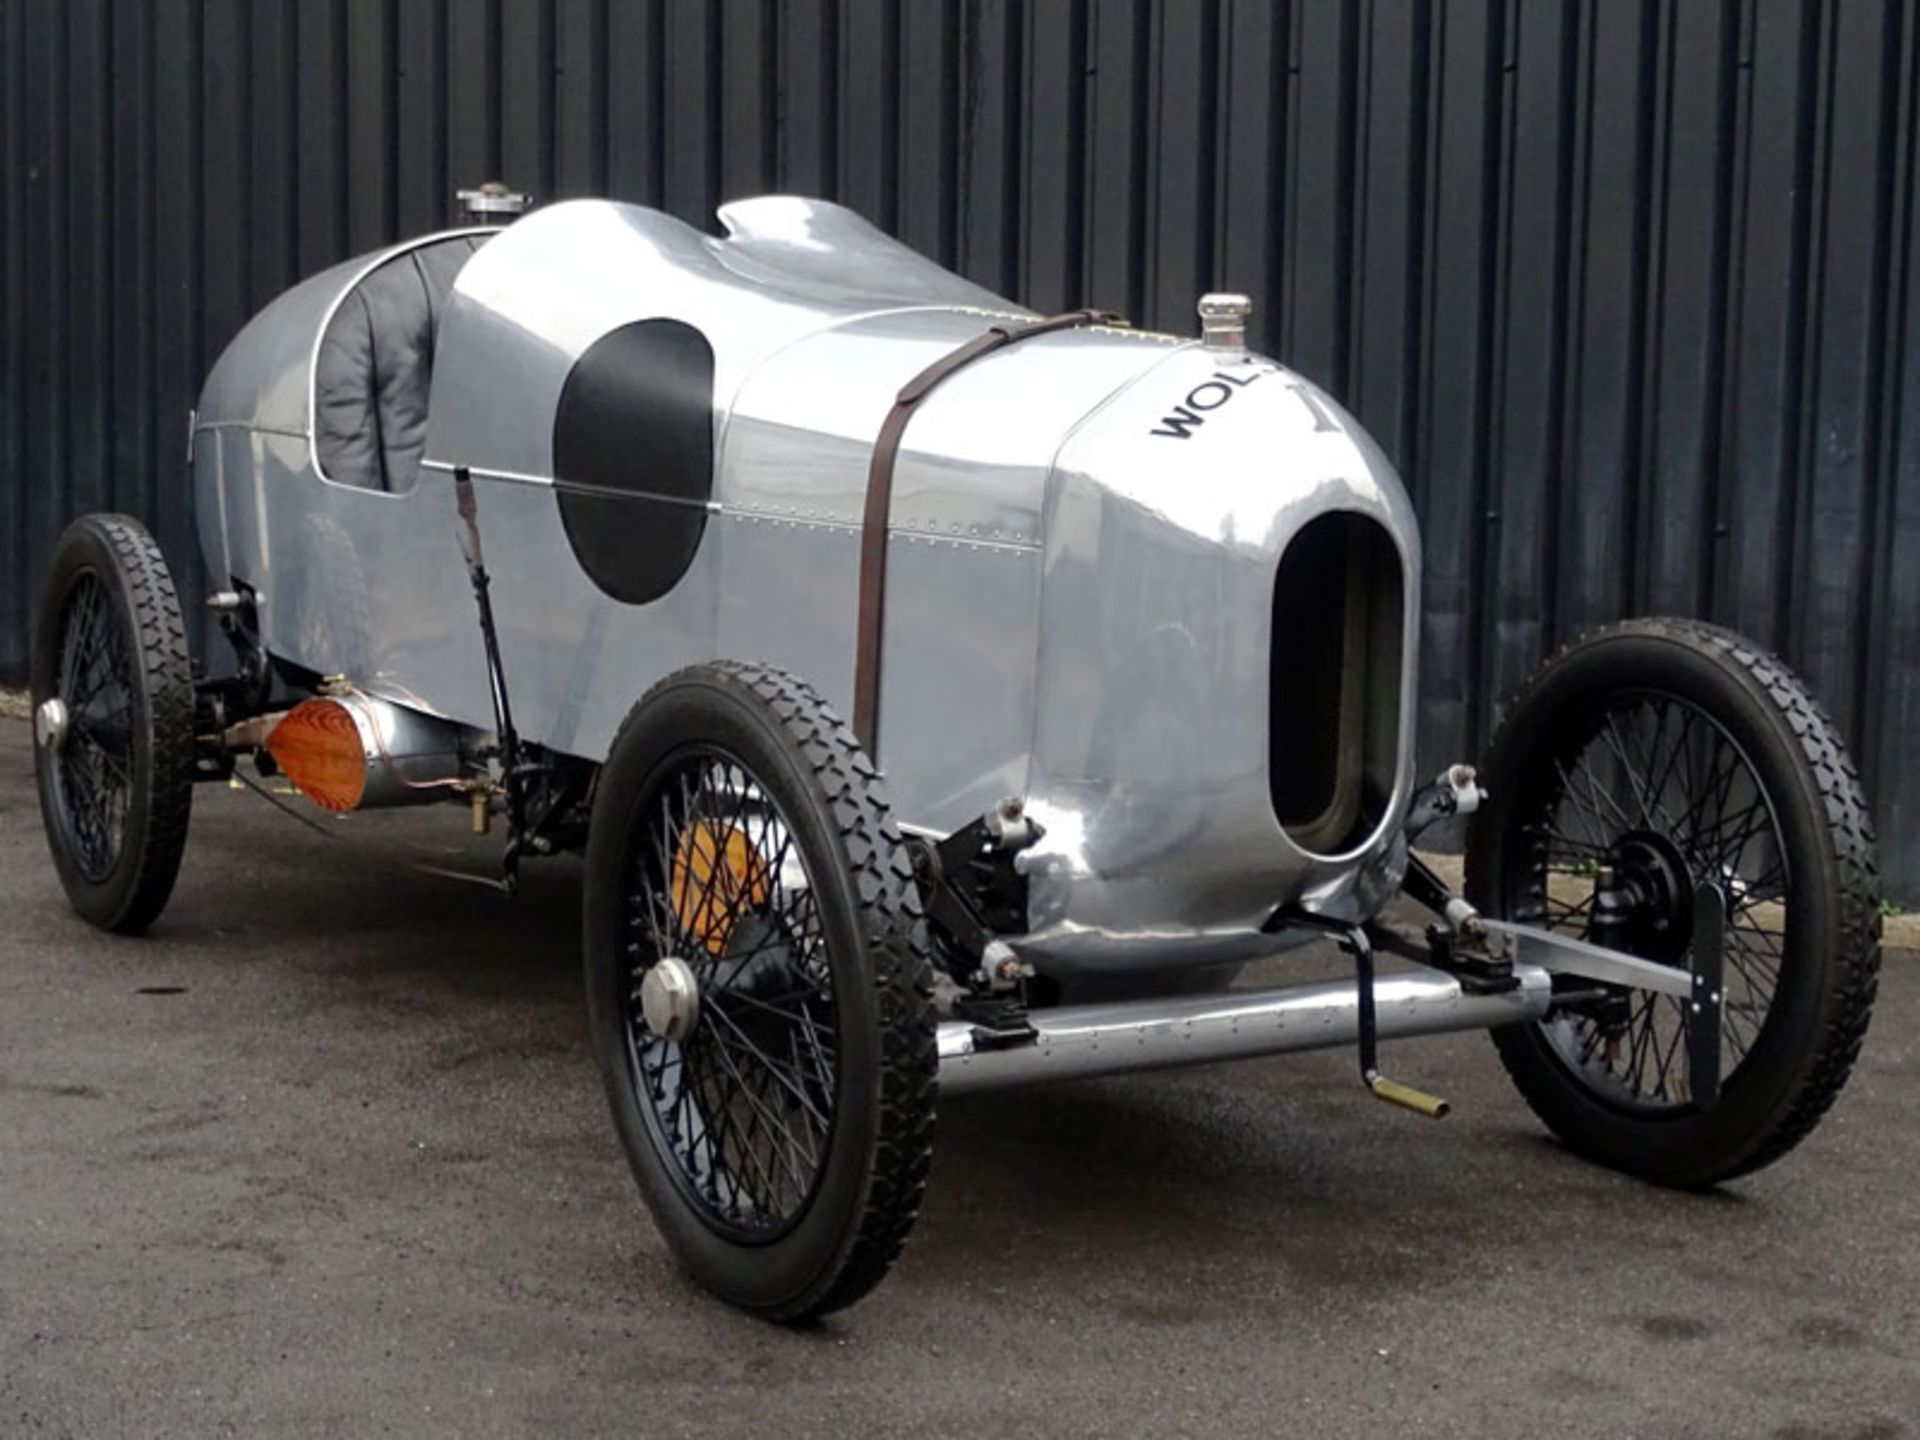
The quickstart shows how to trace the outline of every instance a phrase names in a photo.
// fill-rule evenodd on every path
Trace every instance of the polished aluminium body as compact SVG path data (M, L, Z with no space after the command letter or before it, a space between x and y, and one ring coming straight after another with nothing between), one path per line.
M1020 797L1045 836L1018 860L1029 882L1031 933L1013 939L1041 968L1065 971L1246 959L1278 947L1262 926L1283 903L1348 921L1370 916L1398 886L1409 778L1420 550L1407 496L1379 450L1331 400L1272 362L1233 347L1101 325L1036 336L957 373L925 401L906 432L894 480L878 760L905 828L945 835L1006 796ZM316 275L260 313L209 377L192 432L199 521L210 573L256 590L269 653L480 731L492 727L488 681L455 532L454 470L475 479L504 663L523 740L597 761L637 696L677 667L722 656L771 663L805 677L846 713L853 689L859 525L873 440L902 383L985 328L1030 314L939 268L835 205L773 196L723 207L724 239L639 207L589 200L550 206L493 235L460 272L439 328L424 463L412 488L394 493L339 484L322 473L315 442L313 379L318 338L345 293L406 246ZM578 359L619 325L652 317L684 322L704 334L714 353L714 474L703 539L688 570L665 596L640 606L612 599L584 572L561 522L553 487L555 407ZM1315 613L1274 615L1275 566L1302 526L1333 511L1366 516L1390 541L1400 574L1390 791L1362 831L1322 854L1296 843L1277 821L1269 784L1274 627L1324 624Z

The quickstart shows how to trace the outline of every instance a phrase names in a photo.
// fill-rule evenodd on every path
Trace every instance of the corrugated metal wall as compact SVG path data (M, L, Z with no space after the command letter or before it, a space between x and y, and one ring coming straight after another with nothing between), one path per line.
M1397 458L1424 516L1428 553L1423 749L1430 762L1477 749L1499 703L1555 641L1594 621L1646 610L1712 616L1785 650L1849 730L1876 795L1896 894L1920 893L1920 364L1913 214L1918 38L1914 0L1433 0L906 0L0 0L0 332L0 672L19 674L37 566L67 516L108 505L145 515L197 590L183 458L186 413L204 368L250 311L292 280L344 255L447 221L454 187L496 175L545 197L610 193L704 220L724 197L781 188L845 200L930 254L1041 309L1096 302L1180 330L1203 288L1246 288L1260 303L1259 342L1343 397Z

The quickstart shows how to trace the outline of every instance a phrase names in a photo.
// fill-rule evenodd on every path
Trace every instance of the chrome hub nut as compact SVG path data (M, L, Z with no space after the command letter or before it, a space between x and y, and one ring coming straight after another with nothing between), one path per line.
M69 729L70 719L68 708L63 700L57 697L50 697L36 708L33 722L36 745L53 753L59 753L64 747Z
M699 1007L698 986L691 968L678 957L669 956L661 959L648 969L641 983L641 1001L643 1017L648 1028L657 1036L675 1042L683 1041L691 1032L697 1020Z

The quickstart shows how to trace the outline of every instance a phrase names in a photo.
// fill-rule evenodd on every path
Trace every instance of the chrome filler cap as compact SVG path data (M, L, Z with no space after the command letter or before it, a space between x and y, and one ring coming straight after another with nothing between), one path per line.
M532 204L532 195L513 191L500 181L489 181L477 187L456 190L456 197L467 223L508 222L526 212Z
M1246 322L1251 310L1251 301L1244 293L1208 293L1199 298L1197 312L1202 324L1202 340L1205 347L1212 350L1244 351L1246 344Z

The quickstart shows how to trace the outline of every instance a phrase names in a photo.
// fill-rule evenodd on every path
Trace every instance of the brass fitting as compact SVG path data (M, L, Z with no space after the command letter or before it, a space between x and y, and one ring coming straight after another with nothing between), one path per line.
M1445 1118L1450 1112L1450 1104L1446 1100L1377 1074L1368 1080L1370 1092L1377 1098L1435 1120Z

